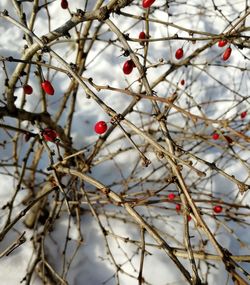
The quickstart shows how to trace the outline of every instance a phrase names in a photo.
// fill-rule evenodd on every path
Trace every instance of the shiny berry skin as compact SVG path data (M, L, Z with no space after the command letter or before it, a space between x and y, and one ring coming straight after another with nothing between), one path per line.
M227 40L220 40L218 43L219 48L220 47L224 47L228 42Z
M45 80L45 81L41 83L42 88L46 94L47 93L49 95L54 95L54 89L51 83L50 82L50 81Z
M107 122L101 121L100 121L95 124L94 129L97 134L101 134L105 133L108 127L106 123Z
M139 34L139 39L143 40L146 39L146 35L144 31L141 31Z
M143 8L148 8L156 1L154 0L143 0L142 3Z
M139 39L142 40L148 39L147 38L147 37L144 31L141 31L139 34ZM146 44L144 43L146 42L142 41L140 43L141 46L144 46Z
M171 201L175 199L176 195L174 193L170 193L169 195L168 193L168 199Z
M128 60L124 63L123 68L123 70L124 74L128 75L129 74L133 71L133 69L135 66L133 61L132 60Z
M231 55L232 49L229 47L228 47L223 54L222 58L224 61L228 60Z
M54 142L56 141L54 140L56 140L58 136L57 132L51 129L47 128L46 128L42 131L42 135L45 141Z
M221 213L223 209L221 205L217 205L213 207L213 211L216 213Z
M68 9L68 1L66 0L62 0L61 3L62 10L63 9Z
M32 94L33 90L33 88L29 85L28 84L23 86L23 90L26 95L28 95Z
M185 84L185 80L183 78L180 82L181 85L184 85Z
M219 138L219 134L218 133L214 133L212 137L214 140L218 140Z
M178 213L181 209L181 204L176 204L175 208Z
M180 59L183 57L184 53L182 48L178 48L180 49L177 49L175 54L175 58L179 60Z
M245 112L242 112L240 116L241 116L241 119L244 119L247 115L247 111L243 111Z

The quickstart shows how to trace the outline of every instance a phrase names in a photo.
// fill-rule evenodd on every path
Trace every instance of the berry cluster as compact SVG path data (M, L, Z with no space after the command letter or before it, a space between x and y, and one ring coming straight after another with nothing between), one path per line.
M222 58L224 61L228 60L231 55L232 50L233 49L229 46L224 52L222 56ZM228 41L224 39L223 41L223 39L218 42L218 46L222 48L223 47L227 45L228 43Z

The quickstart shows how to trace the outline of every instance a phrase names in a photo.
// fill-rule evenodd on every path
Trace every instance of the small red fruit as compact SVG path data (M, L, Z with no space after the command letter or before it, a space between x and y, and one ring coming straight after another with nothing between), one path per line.
M139 38L140 40L145 40L147 37L144 31L141 31L139 34ZM145 42L143 41L141 41L140 44L140 45L144 46Z
M232 51L231 47L228 47L223 54L222 58L224 61L228 60L230 56Z
M221 205L217 205L213 207L213 211L216 213L221 213L223 209Z
M184 54L183 50L184 49L181 48L177 49L175 55L176 59L178 59L178 60L182 58Z
M219 138L219 134L218 133L214 133L212 137L214 140L218 140Z
M168 193L168 199L171 201L175 199L176 195L174 193L170 193L169 195Z
M28 85L24 85L23 88L24 93L28 95L32 94L33 90L33 89L30 85L26 84Z
M49 95L54 95L54 89L51 83L50 82L50 81L45 80L45 81L41 83L42 88L46 94L47 93Z
M142 3L143 8L148 8L156 1L154 0L143 0Z
M106 123L107 122L101 121L100 121L95 124L94 129L97 134L101 134L105 133L108 127Z
M176 204L175 208L178 213L181 209L181 204Z
M228 42L227 40L220 40L218 43L219 48L220 47L224 47Z
M61 3L62 10L63 9L68 9L68 1L66 0L62 0Z
M241 119L244 119L247 115L247 111L243 111L245 112L242 112L240 116L241 116Z
M146 39L146 35L144 31L141 31L139 34L139 39L143 40Z
M135 66L133 61L132 60L128 60L124 63L123 68L124 75L125 74L127 75L130 74Z
M185 84L185 80L183 78L180 82L181 85L184 85Z
M188 222L189 222L193 219L192 218L189 214L187 217Z
M58 136L57 132L51 129L47 128L46 128L42 131L42 135L45 141L55 142L55 140L56 140Z

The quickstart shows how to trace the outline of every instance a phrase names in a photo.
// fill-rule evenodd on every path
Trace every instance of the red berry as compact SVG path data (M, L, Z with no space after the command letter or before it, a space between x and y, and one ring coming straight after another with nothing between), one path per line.
M228 47L223 54L222 60L223 59L224 61L228 60L231 54L232 50L230 47Z
M220 40L218 43L219 48L220 47L224 47L228 42L227 40Z
M181 48L177 49L175 55L176 59L178 59L178 60L182 58L184 54L183 50L184 49Z
M241 116L241 119L244 119L247 115L247 111L243 111L245 112L242 112L240 116Z
M184 85L185 84L185 80L183 78L180 82L181 85Z
M176 195L174 193L170 193L169 195L168 193L168 199L171 201L175 199Z
M133 61L132 60L128 60L124 63L123 68L124 75L125 74L127 75L130 74L135 66Z
M189 214L187 217L188 222L189 222L193 219L192 218Z
M28 95L32 94L33 90L33 89L30 85L26 84L28 85L24 85L23 88L24 93Z
M48 141L53 142L57 139L58 135L57 132L51 129L47 128L46 128L42 131L42 135L45 141Z
M97 134L101 134L105 133L108 127L106 123L107 122L101 121L100 121L95 124L94 129Z
M175 208L178 213L181 209L181 204L176 204Z
M221 205L217 205L213 207L213 211L216 213L221 213L223 209Z
M214 140L218 140L219 138L219 134L218 133L214 133L212 137Z
M144 31L141 31L139 34L139 39L143 40L146 39L146 35Z
M61 3L62 10L63 9L68 9L68 1L66 0L62 0Z
M224 137L227 141L229 144L233 143L233 139L226 135Z
M148 8L156 1L154 0L143 0L142 3L143 8Z
M46 94L47 93L49 95L54 95L54 89L51 83L50 82L50 81L45 80L45 81L41 83L42 88Z

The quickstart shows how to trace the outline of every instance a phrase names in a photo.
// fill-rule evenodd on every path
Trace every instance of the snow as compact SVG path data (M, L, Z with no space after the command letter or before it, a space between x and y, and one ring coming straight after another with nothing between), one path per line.
M85 189L93 207L98 213L99 222L109 232L105 237L84 198L80 201L80 230L76 213L69 215L61 193L49 195L47 209L55 208L59 215L41 244L46 259L59 275L67 279L69 285L138 284L141 253L141 229L123 208L111 203L107 197L92 185L63 177L63 184L69 189L68 198L73 198L77 194L82 197L81 186ZM146 221L156 229L170 246L184 248L183 217L175 211L175 204L165 200L170 191L177 193L176 184L165 185L171 176L168 164L143 137L133 132L122 120L121 127L115 128L94 160L91 172L86 173L130 201L146 198L147 204L134 207ZM249 115L243 122L238 115L249 108L249 51L233 45L230 60L224 63L221 58L224 50L215 44L204 51L187 66L183 66L171 73L152 89L161 97L166 98L178 91L177 106L197 116L205 116L212 120L232 120L231 127L238 131L245 127L245 134L249 136ZM208 168L203 162L183 154L180 159L192 160L193 166L208 176L200 178L186 166L181 170L185 181L203 214L204 219L220 244L236 255L249 255L249 208L249 193L240 196L236 183L231 181L224 175ZM236 179L249 184L249 142L244 141L218 122L205 123L188 118L173 107L168 116L168 128L174 141L195 156L211 163L215 162L217 167ZM152 39L172 36L177 33L179 38L192 36L188 32L172 26L160 25L157 21L166 21L184 28L218 35L228 30L237 18L243 15L246 1L220 0L216 1L169 1L167 9L165 1L159 0L154 3L150 18L156 20L149 23L149 33ZM133 92L145 92L138 79L139 73L135 68L130 76L125 76L122 72L123 63L127 58L123 56L124 49L116 36L105 23L96 34L100 41L95 41L86 60L86 70L82 75L87 85L108 106L121 115L131 103L133 97L117 91L108 90L109 86ZM0 257L0 275L1 285L20 284L35 260L34 239L44 226L38 223L36 230L25 228L23 216L13 227L0 244L0 254L24 232L26 241L7 256ZM80 87L77 93L71 135L74 149L83 151L85 158L91 153L99 137L93 131L94 124L99 120L110 121L110 117L98 103L88 97ZM1 128L0 142L7 141L1 148L0 197L0 224L3 229L8 213L7 204L13 197L22 168L23 161L31 145L25 142L23 134L18 137L18 167L11 167L15 132ZM147 283L160 285L175 284L188 284L177 268L152 237L145 233L146 251L143 269L143 276ZM192 43L184 39L149 42L147 65L153 65L147 71L148 83L152 84L174 64L180 63L174 57L176 49L183 46L186 57L210 41L206 39ZM61 9L60 0L55 0L38 12L33 31L39 37L63 25L78 8L84 9L87 1L87 10L91 10L97 1L68 0L70 11ZM166 146L150 101L143 98L126 117L141 130L147 132L161 145ZM46 98L48 112L55 118L72 81L60 64L44 52L41 59L63 71L50 70L49 74L56 91L55 95ZM21 59L24 45L23 32L11 23L0 17L0 59L8 57ZM44 107L36 67L32 66L28 82L32 85L34 92L24 100L21 87L24 76L17 84L14 93L17 98L15 105L31 112L42 112ZM80 25L70 31L71 38L61 38L50 46L68 63L75 62L77 49L74 40ZM121 15L111 15L111 19L124 34L128 33L134 39L146 25L134 18ZM209 269L208 284L229 284L224 266L219 262L207 269L207 264L201 261L200 266L203 276ZM215 249L193 220L189 223L193 248L200 249L202 241L206 252L216 254ZM40 172L31 188L36 190L42 187L50 172L48 152L43 151L37 167ZM17 66L16 62L2 61L0 71L1 107L3 101L6 73L9 78ZM23 199L27 197L29 186L24 184L16 194L13 209L12 220L28 205L23 205ZM212 211L212 205L203 201L212 199L225 202L225 212L215 218ZM128 139L123 138L124 129L143 154L152 162L147 168L138 162L139 154ZM139 17L145 12L141 7L141 1L135 1L122 11ZM72 95L66 103L58 124L63 127L67 126L72 100ZM233 148L225 140L213 141L210 135L218 129L234 139ZM13 18L19 19L12 1L0 0L0 11L6 9ZM137 42L127 41L143 65L144 48ZM32 2L25 1L21 4L28 20L32 13ZM38 133L38 127L26 121L20 127ZM246 223L229 220L226 213L239 215ZM1 123L18 127L17 120L5 117ZM30 285L44 284L37 275L33 274ZM89 44L98 26L97 20L89 32ZM94 83L107 89L93 88L85 79L93 78ZM179 258L187 270L191 272L190 261ZM28 169L24 176L24 181L30 183L32 174ZM53 143L48 143L49 148L56 153L53 159L57 160L57 149ZM40 72L47 78L47 66L40 66ZM33 154L28 160L29 167L34 161ZM221 9L221 13L213 8L213 2ZM179 83L182 78L187 82L182 88ZM202 33L194 33L192 37L203 37ZM159 107L163 112L165 104L158 102ZM42 146L36 143L36 155ZM50 1L39 0L40 6ZM250 270L249 265L241 263L244 268ZM150 196L150 192L164 189ZM153 203L153 199L159 199L158 203ZM122 269L117 272L117 265Z

